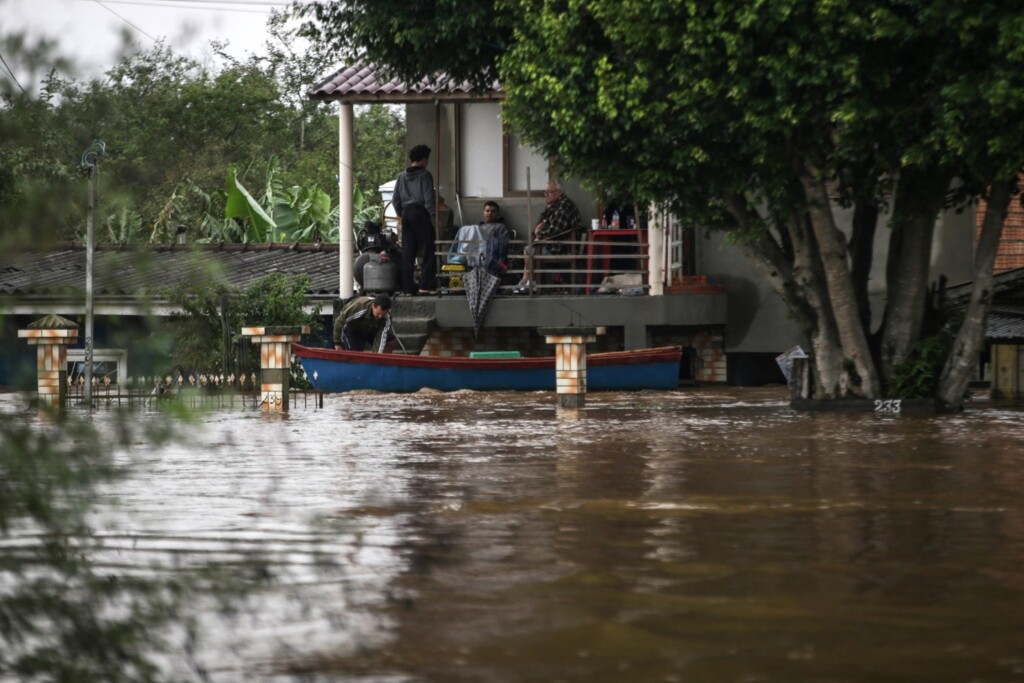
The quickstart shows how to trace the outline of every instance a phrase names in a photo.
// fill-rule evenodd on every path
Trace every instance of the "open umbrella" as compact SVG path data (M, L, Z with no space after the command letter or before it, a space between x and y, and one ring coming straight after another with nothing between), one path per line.
M490 273L484 267L476 267L463 278L468 305L473 319L475 336L479 336L479 331L485 318L487 310L500 284L500 278Z

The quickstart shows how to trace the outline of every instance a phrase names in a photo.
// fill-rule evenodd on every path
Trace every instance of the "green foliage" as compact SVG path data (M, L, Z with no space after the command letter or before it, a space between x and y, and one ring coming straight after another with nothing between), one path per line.
M399 2L395 0L347 0L343 2L296 4L292 11L308 20L303 29L304 36L348 60L359 58L387 69L389 74L410 82L446 74L457 80L470 80L478 86L489 86L497 77L497 59L504 50L512 27L518 19L512 6L492 0L431 0L427 2Z
M240 222L241 228L240 239L231 241L250 242L276 242L276 226L274 221L239 182L236 169L232 168L228 170L224 217L229 223L237 218Z
M906 361L896 366L893 379L889 384L887 396L893 398L927 398L936 396L943 367L953 341L946 333L920 339L914 346Z
M172 242L179 224L187 227L190 240L221 241L314 240L338 231L329 224L337 197L337 120L331 106L309 100L303 94L335 64L333 56L317 43L298 53L294 36L286 27L283 15L275 14L270 21L272 38L265 55L238 62L219 52L223 65L216 71L175 53L164 44L126 55L99 80L77 81L69 75L69 65L48 44L30 45L18 37L0 36L7 57L46 75L25 93L5 80L0 85L0 209L6 218L2 229L8 234L21 231L22 241L81 238L85 232L87 186L77 166L83 151L95 138L104 139L110 156L100 161L98 236L120 242ZM399 172L404 148L404 119L392 109L378 105L359 110L354 118L358 150L356 182L367 196ZM274 187L274 193L253 193L261 210L273 217L275 209L287 214L275 230L222 218L232 193L222 189L228 168L237 168L237 184L249 188Z
M170 642L172 626L194 635L194 626L185 615L198 576L178 571L173 578L151 574L132 576L94 559L102 546L85 520L99 487L126 474L125 468L116 465L112 454L132 443L143 431L153 444L163 443L171 433L162 420L148 421L142 427L122 415L101 432L91 421L70 418L48 427L28 423L20 416L0 413L0 540L6 549L0 556L0 574L6 578L0 597L0 678L30 681L157 681L166 678L157 666L158 658L176 646Z
M356 108L353 127L354 146L353 155L356 162L354 170L354 185L367 197L379 197L378 190L379 186L394 179L406 165L405 142L406 128L402 110L392 106L376 104Z
M251 350L251 342L240 335L242 327L277 325L310 325L314 335L322 333L319 308L309 313L305 311L309 280L305 277L292 277L275 273L260 279L244 289L224 285L213 279L195 282L187 288L177 288L166 293L171 304L182 309L183 313L173 317L169 323L169 333L173 341L171 365L202 373L248 375L259 370L259 353Z

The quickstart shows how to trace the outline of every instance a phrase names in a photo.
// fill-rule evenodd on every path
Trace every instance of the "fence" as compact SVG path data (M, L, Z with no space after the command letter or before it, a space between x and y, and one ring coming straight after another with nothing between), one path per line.
M163 400L177 400L192 408L260 408L265 396L257 384L258 378L254 375L239 380L213 376L211 380L204 375L192 376L195 382L181 377L127 378L126 384L98 381L93 383L91 398L93 405L103 406L152 407ZM289 403L292 407L323 408L323 392L310 389L294 389L289 390ZM65 396L65 407L84 403L84 382L69 382Z
M511 240L509 246L509 269L499 288L504 293L511 293L522 279L532 279L537 293L565 293L581 295L596 293L605 277L612 274L630 276L640 290L646 289L647 242L641 241L635 230L601 231L603 240L589 234L586 240L557 241L553 243L564 247L565 254L545 254L543 249L537 249L533 258L533 275L528 278L525 269L524 249L528 242L521 240ZM438 240L435 253L442 266L438 273L439 287L442 292L457 293L462 291L461 275L473 267L467 263L461 271L453 261L453 245L467 245L470 252L483 253L484 243L477 241ZM629 241L614 238L634 238Z

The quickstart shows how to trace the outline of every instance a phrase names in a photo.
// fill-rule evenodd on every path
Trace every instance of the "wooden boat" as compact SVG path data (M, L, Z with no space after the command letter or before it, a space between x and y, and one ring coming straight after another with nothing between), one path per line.
M314 388L328 393L367 389L388 392L412 392L425 388L447 391L464 389L481 390L555 390L555 357L517 358L468 358L419 356L346 351L292 344L292 348ZM678 385L681 347L672 346L630 351L587 354L587 390L610 390L675 389Z

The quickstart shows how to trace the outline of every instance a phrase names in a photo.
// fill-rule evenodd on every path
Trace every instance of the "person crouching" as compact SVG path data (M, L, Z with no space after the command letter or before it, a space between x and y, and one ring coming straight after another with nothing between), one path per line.
M364 351L368 350L379 353L390 351L396 339L392 329L390 314L391 300L388 296L382 295L376 297L358 296L351 299L343 305L334 323L333 338L335 348L353 351Z

